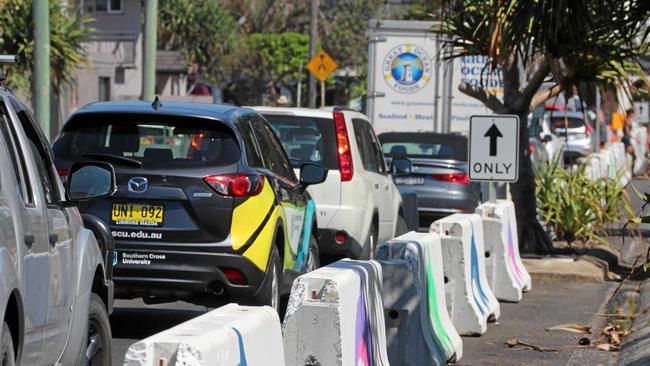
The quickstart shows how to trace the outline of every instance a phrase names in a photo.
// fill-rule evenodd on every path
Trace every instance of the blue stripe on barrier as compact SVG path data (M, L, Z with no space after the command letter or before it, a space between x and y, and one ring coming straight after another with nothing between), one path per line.
M482 314L486 313L485 312L482 305L489 306L489 302L482 288L480 278L478 259L478 255L476 247L475 237L472 232L471 243L471 279L472 283L478 290L481 301L476 301Z
M232 327L231 327L237 335L238 339L239 346L240 362L238 366L247 366L246 355L244 347L243 340L240 333L236 328Z

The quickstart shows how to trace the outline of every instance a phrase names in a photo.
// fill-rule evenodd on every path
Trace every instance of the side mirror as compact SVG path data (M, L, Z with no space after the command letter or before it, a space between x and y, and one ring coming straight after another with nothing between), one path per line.
M550 142L554 139L553 138L551 135L547 134L548 135L544 135L542 139L543 142Z
M75 202L100 198L109 197L117 190L115 174L114 168L110 164L101 162L83 162L79 163L75 163L72 167L66 183L66 196L69 201Z
M393 176L408 175L412 173L412 163L410 159L402 158L393 158L391 165L391 173Z
M327 177L328 173L328 169L319 164L313 163L303 163L300 168L300 184L305 188L310 185L318 184L324 182Z

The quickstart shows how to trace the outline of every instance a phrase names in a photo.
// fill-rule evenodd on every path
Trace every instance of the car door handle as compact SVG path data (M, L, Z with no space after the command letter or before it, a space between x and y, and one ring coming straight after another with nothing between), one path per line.
M58 235L56 234L50 234L48 238L49 240L50 245L54 246L58 241Z
M28 249L32 249L31 248L35 241L35 236L33 235L28 234L24 236L24 242Z

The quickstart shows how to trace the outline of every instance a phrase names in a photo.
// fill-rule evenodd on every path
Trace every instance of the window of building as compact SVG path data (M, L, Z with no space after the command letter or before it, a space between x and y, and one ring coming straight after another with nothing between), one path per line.
M100 13L104 12L107 13L111 13L122 12L123 8L122 5L122 0L85 0L85 4L84 8L87 13Z
M114 80L115 84L120 84L120 85L125 83L125 69L122 67L117 67L115 70L115 76Z
M110 90L110 78L108 77L99 77L98 84L98 101L109 101L111 97Z

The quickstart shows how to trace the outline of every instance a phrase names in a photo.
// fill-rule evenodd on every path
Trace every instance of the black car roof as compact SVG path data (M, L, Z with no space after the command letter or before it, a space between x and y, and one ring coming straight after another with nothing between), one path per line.
M71 118L92 114L141 114L158 115L179 116L208 118L222 121L227 124L233 124L235 116L241 113L256 113L251 109L238 107L230 105L220 104L190 103L178 102L170 102L162 100L160 106L157 110L153 108L151 102L139 101L117 102L98 102L89 104L81 108L74 113Z

